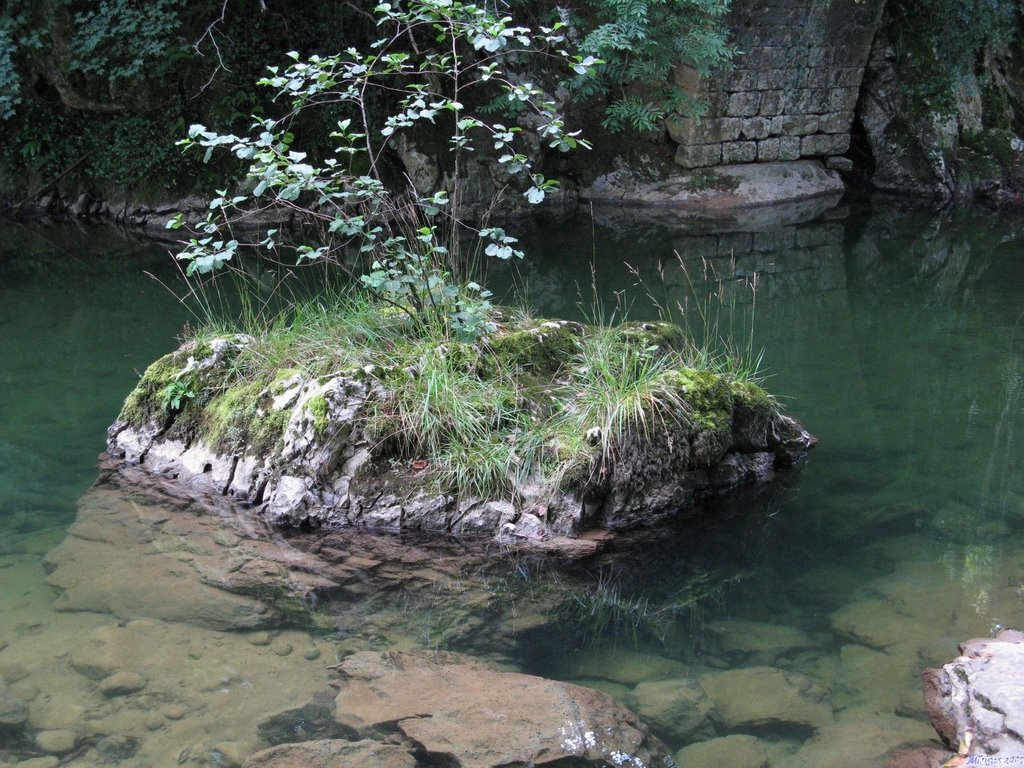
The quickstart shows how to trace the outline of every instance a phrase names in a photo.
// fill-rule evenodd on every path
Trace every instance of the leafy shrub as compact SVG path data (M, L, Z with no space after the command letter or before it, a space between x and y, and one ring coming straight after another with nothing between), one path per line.
M478 226L463 218L462 197L466 183L468 154L485 148L509 179L523 179L523 198L535 205L557 184L535 171L522 143L523 125L509 125L473 113L466 105L497 93L529 112L531 134L550 148L565 151L588 145L566 130L554 104L539 87L505 72L508 58L541 55L563 59L581 75L598 63L593 57L568 54L561 23L534 31L476 5L444 0L418 0L401 7L382 2L375 10L382 35L365 54L352 47L339 55L301 57L296 51L289 54L294 63L284 69L273 67L260 84L274 88L289 108L284 117L258 119L248 136L222 134L194 124L182 145L205 150L204 160L220 148L249 163L247 178L252 194L229 195L225 189L210 204L211 214L178 257L188 263L188 274L212 272L232 262L240 243L231 233L232 222L255 209L296 214L318 234L312 243L285 240L272 228L258 244L278 258L289 256L300 262L326 262L346 268L346 260L354 251L370 258L370 268L359 277L362 285L378 298L406 315L416 332L473 339L491 331L489 293L467 275L463 241L468 234L484 255L505 260L523 255L515 247L516 239L500 227ZM432 193L420 190L389 163L389 155L406 132L426 126L441 126L448 134L450 188ZM292 128L299 118L327 107L349 115L337 121L331 136L336 145L331 155L317 159L298 149ZM171 225L182 227L180 216Z

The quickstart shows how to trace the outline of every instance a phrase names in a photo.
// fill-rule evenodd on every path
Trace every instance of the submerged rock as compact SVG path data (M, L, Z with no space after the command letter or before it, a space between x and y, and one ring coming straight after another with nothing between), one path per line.
M712 735L715 731L711 722L713 707L707 694L696 681L678 677L673 679L644 682L637 685L630 698L630 706L656 731L677 742L688 742ZM727 761L721 764L733 765Z
M848 768L855 765L873 766L886 764L886 757L894 750L909 744L925 741L929 738L929 728L915 719L891 716L873 715L869 717L857 717L845 718L834 724L825 726L806 742L786 764L787 768Z
M834 722L833 710L825 690L808 676L767 667L749 667L700 675L699 682L713 703L715 719L725 731L777 725L816 730Z
M686 768L764 768L768 763L768 754L763 742L758 738L747 735L731 735L721 738L713 739L688 746L677 752L675 757L676 765Z
M951 749L958 750L961 744L970 744L969 755L986 755L1018 758L1024 756L1024 633L1013 630L1003 630L993 639L973 639L960 645L960 657L938 669L927 669L923 674L923 684L928 715L937 732Z
M410 752L402 747L368 740L352 742L337 740L316 740L299 743L279 745L254 754L243 764L243 768L334 768L338 766L358 766L362 768L417 768L420 764Z
M336 701L336 721L360 733L391 730L419 745L429 755L448 756L452 765L464 768L489 768L518 764L544 764L574 757L579 765L648 768L673 765L670 753L632 713L616 704L609 696L594 690L523 674L493 671L470 657L448 653L427 654L360 652L349 657L338 666L343 677Z
M0 678L0 733L10 730L16 730L21 728L28 718L29 710L28 704L8 690Z
M384 374L373 365L320 377L285 370L270 384L238 381L231 362L252 340L237 336L202 344L191 342L153 364L126 401L118 421L108 429L108 452L120 468L138 467L148 478L163 480L175 495L204 502L219 496L257 510L264 519L277 526L356 526L401 531L415 530L493 536L513 545L560 550L559 542L593 528L622 529L649 524L677 513L699 494L726 490L738 484L770 477L777 468L797 462L815 440L792 419L781 414L769 396L753 384L689 368L666 369L658 381L676 414L657 416L658 427L626 430L611 462L601 428L547 442L541 450L565 457L554 478L533 474L519 481L506 498L480 498L481 494L441 492L432 474L432 456L410 461L395 453L395 436L380 431L380 415L373 405L389 398L389 388L402 387L401 372ZM518 408L538 410L556 391L571 399L576 396L566 370L584 378L588 373L572 370L579 337L589 332L576 324L550 321L498 336L482 349L454 343L442 354L467 357L482 370L510 357L530 381L552 382L521 398ZM620 331L616 344L664 355L679 342L679 328L665 324L637 324Z
M147 679L138 673L127 671L121 671L104 678L99 684L100 691L105 695L110 697L128 695L142 690L147 684Z

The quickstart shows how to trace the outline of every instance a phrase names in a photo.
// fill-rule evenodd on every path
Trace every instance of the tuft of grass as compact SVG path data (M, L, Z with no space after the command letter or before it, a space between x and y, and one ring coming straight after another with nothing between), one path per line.
M665 287L673 282L667 278L663 264L659 264L657 288L649 284L634 266L626 265L661 320L679 326L683 331L683 344L678 348L687 367L714 372L737 381L759 384L767 377L764 368L764 349L755 349L753 343L760 275L756 272L748 276L736 277L735 257L731 261L731 275L719 275L713 263L706 259L701 259L699 274L696 281L691 273L691 265L676 251L676 261L684 279L685 299L673 301L664 293ZM745 323L737 298L737 292L749 292L750 304ZM699 291L696 285L697 281L702 287Z
M426 344L392 357L391 375L385 382L385 395L374 404L373 431L399 455L408 458L422 457L433 462L435 480L444 488L484 498L514 495L524 468L529 465L519 457L518 435L528 428L527 412L519 397L514 371L502 366L490 366L486 377L480 376L478 353L466 345L450 344Z
M621 446L628 436L650 439L655 435L675 431L688 424L689 405L668 374L684 363L678 355L623 342L614 330L605 328L584 339L574 365L569 372L561 410L555 417L556 421L574 433L586 435L591 444L600 445L600 468L604 470L615 461Z

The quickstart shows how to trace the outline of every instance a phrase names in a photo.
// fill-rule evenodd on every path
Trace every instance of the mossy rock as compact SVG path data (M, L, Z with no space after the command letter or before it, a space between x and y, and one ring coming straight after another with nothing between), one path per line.
M627 345L632 345L645 349L651 349L663 354L683 351L688 347L686 334L681 327L673 323L665 322L633 322L623 324L616 329L617 338Z
M584 330L580 324L564 321L542 321L525 328L501 331L489 340L488 351L496 359L531 373L542 375L553 375L573 359L578 350L578 341Z
M958 173L962 179L978 182L1001 179L1003 172L1002 168L992 155L977 151L965 146L960 148L957 157L958 161L957 165Z
M666 383L679 390L689 407L688 419L694 427L722 433L731 428L735 404L734 392L727 379L716 373L690 368L682 368L664 373Z
M990 129L965 137L964 141L965 147L961 149L961 161L967 161L980 162L982 158L989 163L998 163L994 176L998 178L1000 169L1007 170L1021 161L1021 154L1015 151L1012 143L1016 136L1012 131L1000 129ZM969 153L964 151L966 147ZM991 170L985 170L991 174Z
M167 428L166 438L187 440L204 430L205 423L211 418L218 419L223 408L223 398L225 394L236 396L227 385L226 378L229 363L237 351L237 341L229 339L211 341L198 340L185 344L178 350L160 358L148 367L137 386L126 398L118 419L135 426L154 419L163 422ZM221 408L210 411L210 403L222 398ZM213 346L221 341L218 350Z
M185 384L197 384L197 382L187 382L183 380L182 373L187 367L191 354L189 350L182 349L158 359L147 368L137 386L127 397L122 407L118 420L137 426L152 418L164 418L169 416L164 406L164 394L169 386L178 380Z
M229 453L243 452L259 456L271 452L281 439L291 415L291 408L272 409L271 387L264 379L247 382L238 382L212 397L206 404L201 417L194 429L208 443L220 452Z

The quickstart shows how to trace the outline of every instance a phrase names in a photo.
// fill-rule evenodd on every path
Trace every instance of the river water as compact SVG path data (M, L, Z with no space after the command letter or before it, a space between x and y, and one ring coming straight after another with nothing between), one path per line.
M524 226L529 259L517 269L521 293L541 315L576 316L598 296L607 316L626 304L639 319L676 306L696 329L702 319L745 349L762 352L767 386L820 441L806 462L769 485L704 503L700 514L570 570L501 556L482 564L458 545L338 536L284 542L243 518L220 520L107 483L94 486L106 428L145 365L174 346L189 313L159 281L175 281L165 249L109 229L3 224L0 240L0 765L235 765L270 743L322 735L305 705L323 698L327 667L355 649L446 649L476 655L498 666L597 687L639 714L687 765L881 766L890 747L932 739L917 683L921 668L953 658L958 641L1024 622L1024 448L1015 435L1024 384L1024 216L976 211L935 213L879 202L807 216L699 226L599 209L575 222ZM307 556L329 565L296 568Z

